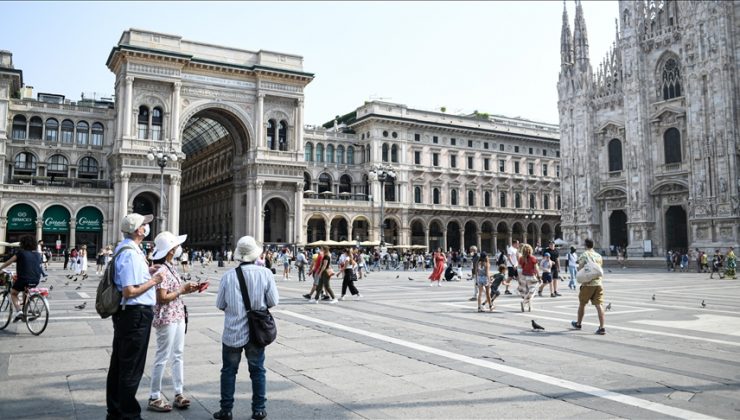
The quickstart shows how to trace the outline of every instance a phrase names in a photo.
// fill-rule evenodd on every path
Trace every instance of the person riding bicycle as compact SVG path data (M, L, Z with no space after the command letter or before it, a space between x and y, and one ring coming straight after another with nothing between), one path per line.
M14 317L14 323L22 319L22 305L19 298L19 293L23 291L27 287L34 287L38 285L42 275L41 268L41 254L36 252L37 245L35 239L30 236L23 236L20 240L20 244L21 250L14 255L0 267L0 270L4 269L11 264L16 263L16 268L17 278L12 285L11 294L11 301L15 309Z

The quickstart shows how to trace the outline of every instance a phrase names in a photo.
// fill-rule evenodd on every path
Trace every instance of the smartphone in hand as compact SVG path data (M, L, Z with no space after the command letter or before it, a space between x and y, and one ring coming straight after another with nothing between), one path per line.
M207 281L203 282L198 284L198 292L201 293L207 289L209 285L209 282Z

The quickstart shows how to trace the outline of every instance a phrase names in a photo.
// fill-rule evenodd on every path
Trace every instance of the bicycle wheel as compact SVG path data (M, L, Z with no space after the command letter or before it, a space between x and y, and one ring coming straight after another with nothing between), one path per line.
M46 299L40 295L32 295L29 299L25 308L25 317L27 326L30 332L35 335L40 335L45 329L48 323L49 315L49 308Z
M7 290L3 290L0 294L0 330L6 328L9 324L11 320L12 314L12 310L11 295Z

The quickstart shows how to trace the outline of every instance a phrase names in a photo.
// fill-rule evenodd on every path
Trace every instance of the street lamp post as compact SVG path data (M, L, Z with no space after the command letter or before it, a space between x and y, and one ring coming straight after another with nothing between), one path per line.
M160 200L157 219L158 231L157 233L161 233L164 229L164 220L163 209L165 201L164 190L164 171L168 161L176 162L178 160L178 156L175 150L171 146L168 150L163 147L152 147L147 155L147 159L151 161L155 161L160 168Z
M369 179L373 181L380 181L381 185L381 201L380 224L380 245L382 248L385 244L384 235L384 200L385 192L384 185L387 180L395 179L396 174L392 167L385 165L374 165L370 170L368 174Z
M531 207L528 212L524 217L526 219L534 221L534 220L543 218L542 217L542 215L539 215L535 214L535 210ZM525 227L525 234L528 234L528 227L529 226ZM532 243L535 243L536 238L532 238Z

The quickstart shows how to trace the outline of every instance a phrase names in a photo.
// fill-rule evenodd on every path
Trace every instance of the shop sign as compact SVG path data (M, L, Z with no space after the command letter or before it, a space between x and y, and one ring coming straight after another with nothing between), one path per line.
M60 206L53 206L44 211L43 224L43 232L68 232L69 228L69 214L67 210Z
M7 216L8 223L7 228L8 231L35 231L36 212L29 204L18 204L10 209Z
M101 212L97 209L93 207L85 207L79 211L77 215L76 228L77 232L98 232L102 231L103 218Z

